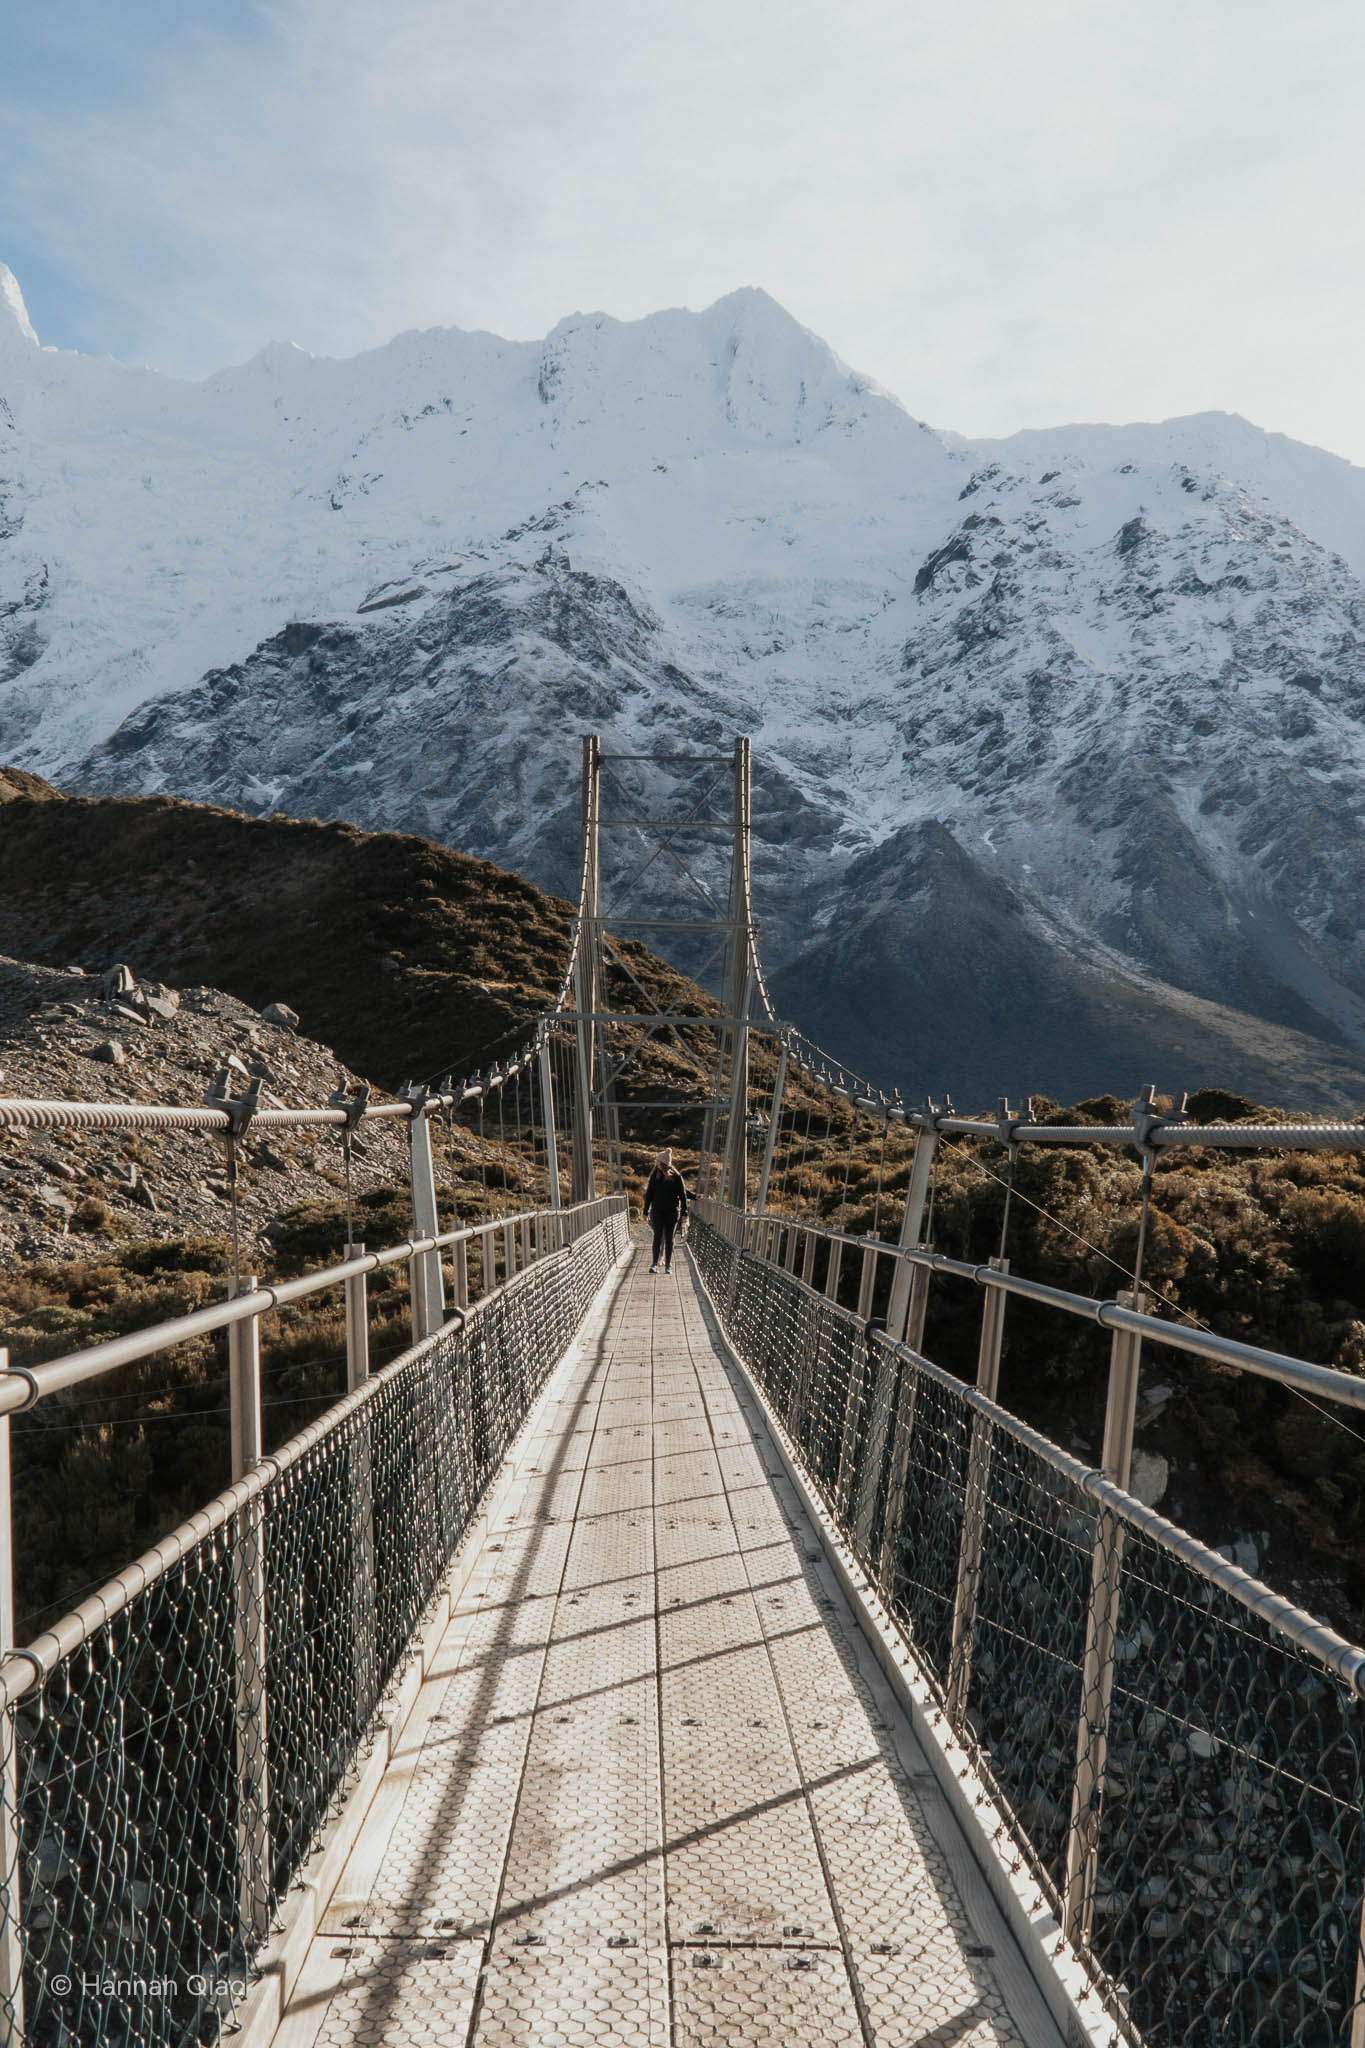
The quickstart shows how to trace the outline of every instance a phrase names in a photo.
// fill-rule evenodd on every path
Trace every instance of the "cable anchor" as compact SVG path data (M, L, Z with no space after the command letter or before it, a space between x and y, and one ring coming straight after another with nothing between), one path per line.
M340 1085L327 1097L327 1106L345 1112L345 1132L348 1137L367 1113L371 1091L368 1084L356 1084L353 1092L348 1092L345 1085Z
M259 1108L262 1080L260 1076L252 1076L240 1098L230 1095L231 1070L225 1065L219 1071L202 1100L206 1106L224 1111L230 1119L230 1136L240 1143Z

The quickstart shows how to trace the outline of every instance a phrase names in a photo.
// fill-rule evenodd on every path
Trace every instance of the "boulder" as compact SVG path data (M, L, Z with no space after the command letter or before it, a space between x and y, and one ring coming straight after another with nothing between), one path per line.
M1128 1491L1142 1504L1155 1509L1165 1495L1169 1479L1169 1460L1161 1454L1138 1449L1133 1452Z
M1175 1389L1167 1383L1154 1383L1140 1387L1137 1399L1137 1413L1139 1424L1153 1421L1162 1413L1174 1395Z
M136 980L131 970L126 963L117 963L108 970L103 979L102 992L106 1000L111 1000L132 995L136 988Z
M1217 1553L1242 1570L1253 1576L1258 1573L1261 1563L1261 1549L1255 1536L1250 1531L1237 1532L1230 1543L1218 1546Z
M288 1005L278 1002L272 1002L263 1008L261 1015L264 1022L276 1025L297 1032L300 1020L297 1014Z
M65 1160L48 1151L35 1150L32 1155L34 1162L59 1180L74 1181L79 1178L76 1170Z
M126 1054L123 1045L117 1040L110 1039L97 1044L91 1051L91 1058L116 1066L126 1065Z

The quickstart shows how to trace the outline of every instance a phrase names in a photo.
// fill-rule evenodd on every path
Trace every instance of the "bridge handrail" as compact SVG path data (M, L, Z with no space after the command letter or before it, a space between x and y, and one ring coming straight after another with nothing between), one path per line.
M1365 1648L1356 1645L1116 1485L1101 1467L1090 1467L979 1390L880 1328L863 1323L854 1313L797 1274L783 1271L784 1282L799 1296L842 1319L877 1350L913 1362L917 1370L971 1409L1011 1434L1090 1497L1179 1554L1244 1605L1333 1670L1350 1687L1365 1699ZM1114 1311L1112 1317L1091 1317L1103 1326L1170 1332L1172 1325L1120 1308L1114 1302L1094 1302L1025 1280L1011 1287L1013 1275L885 1245L876 1240L844 1238L844 1242L869 1246L936 1270L944 1270L1063 1309L1101 1308ZM1354 1389L1353 1405L1365 1407L1365 1383L1338 1372L1332 1376ZM703 1197L693 1207L709 1222L722 1205ZM1275 1362L1281 1356L1241 1345L1235 1349ZM763 1253L741 1245L741 1255L763 1259ZM1312 1372L1331 1373L1330 1368L1312 1367Z
M340 1285L353 1278L439 1250L546 1217L559 1217L576 1231L584 1213L619 1198L601 1197L557 1210L526 1209L432 1236L407 1240L295 1279L265 1284L202 1309L28 1368L0 1370L0 1417L32 1406L42 1397L91 1380L128 1363L157 1354L187 1340L254 1319L278 1307Z
M62 1659L73 1654L100 1627L179 1562L194 1545L229 1522L232 1516L373 1398L389 1379L408 1370L417 1352L452 1332L470 1328L548 1265L572 1256L566 1245L520 1271L464 1310L456 1310L444 1328L367 1378L361 1386L339 1398L277 1451L261 1457L251 1469L67 1613L60 1621L0 1659L0 1712L15 1704L44 1680ZM254 1299L245 1295L223 1306L235 1308ZM352 1262L353 1267L366 1268L367 1260Z
M1365 1149L1365 1121L1251 1124L1239 1123L1201 1125L1171 1119L1152 1122L1144 1131L1140 1143L1157 1151L1183 1146L1229 1149ZM1008 1124L1008 1142L1015 1144L1065 1145L1118 1144L1133 1147L1138 1141L1134 1125L1069 1126L1019 1121ZM934 1129L941 1133L1002 1139L999 1122L923 1110L906 1112L905 1122L913 1128Z
M215 1498L0 1667L0 2036L33 2039L187 2041L238 2003L272 1919L373 1740L377 1716L499 1465L629 1236L625 1198L608 1196L540 1214L573 1238L533 1257L386 1367L361 1381L273 1455L260 1456Z
M720 1319L785 1435L791 1456L885 1610L920 1676L929 1721L995 1801L994 1852L1012 1869L1026 1858L1125 2039L1178 2048L1263 2038L1285 2048L1360 2041L1365 2022L1359 1827L1365 1804L1365 1651L1133 1497L1108 1467L1115 1386L1134 1402L1139 1348L1129 1329L1114 1331L1104 1466L1088 1467L902 1339L787 1268L772 1237L746 1244L743 1224L786 1231L792 1219L760 1217L700 1201L694 1249ZM984 1297L981 1360L999 1340L997 1292Z
M235 1126L231 1110L205 1105L106 1102L0 1097L0 1129L171 1129L230 1132ZM251 1128L349 1127L361 1121L405 1120L434 1111L453 1110L483 1094L529 1064L529 1054L485 1082L466 1084L459 1090L429 1092L418 1101L400 1099L349 1110L344 1107L259 1107L251 1114Z
M760 1224L801 1233L916 1268L972 1281L980 1287L1023 1298L1091 1322L1106 1330L1123 1329L1147 1340L1330 1399L1348 1407L1365 1410L1365 1378L1209 1331L1185 1326L1107 1298L1085 1296L991 1266L958 1259L923 1247L903 1247L882 1239L841 1232L778 1211L742 1212L709 1198L697 1198L697 1212L749 1225L752 1237ZM718 1224L728 1234L725 1220Z

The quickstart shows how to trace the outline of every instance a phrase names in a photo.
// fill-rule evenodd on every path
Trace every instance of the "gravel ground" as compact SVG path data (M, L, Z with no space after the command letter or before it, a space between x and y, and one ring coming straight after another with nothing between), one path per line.
M262 1106L319 1107L336 1086L356 1081L329 1049L214 988L175 990L147 982L108 997L105 979L0 957L0 1093L7 1097L196 1105L229 1061L232 1093L259 1074ZM40 1259L95 1256L103 1242L225 1234L231 1226L225 1143L213 1134L170 1132L117 1133L0 1131L0 1257ZM298 1204L336 1199L344 1186L341 1140L333 1130L248 1134L238 1182L243 1253L266 1239L272 1221ZM353 1145L353 1192L404 1183L407 1175L406 1127L376 1122ZM457 1155L472 1150L467 1134L456 1129L439 1142ZM122 1064L110 1060L109 1046L122 1048Z

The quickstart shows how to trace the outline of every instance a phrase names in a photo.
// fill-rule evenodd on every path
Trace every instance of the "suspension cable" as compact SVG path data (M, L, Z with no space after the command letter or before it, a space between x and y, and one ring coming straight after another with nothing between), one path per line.
M1021 1190L1014 1189L1017 1199L1047 1222L1112 1267L1126 1279L1137 1285L1139 1275ZM1150 1296L1192 1327L1214 1335L1218 1334L1206 1319L1149 1282L1145 1291ZM1282 1382L1286 1392L1300 1400L1333 1425L1365 1445L1365 1434L1349 1425L1338 1413L1320 1404L1302 1390ZM1010 1184L957 1143L950 1141L942 1148L954 1152L966 1165L1010 1191Z
M1008 1146L1008 1177L1005 1186L1005 1198L1003 1208L998 1256L1003 1261L1006 1256L1007 1238L1011 1205L1015 1189L1015 1181L1018 1146L1011 1142Z
M884 1174L890 1119L889 1107L884 1106L877 1170L877 1184L874 1205L874 1214L871 1234L874 1239L880 1235L880 1212L883 1196Z
M230 1204L233 1294L241 1292L238 1179L238 1150L236 1133L230 1130L227 1135L227 1174Z
M850 1105L849 1137L839 1215L838 1229L842 1233L844 1228L856 1132L857 1114L855 1109Z
M813 1101L808 1098L804 1128L800 1166L797 1171L795 1197L796 1213L800 1213L803 1204L806 1164L809 1151L810 1133L813 1111Z
M355 1242L352 1191L352 1130L348 1125L342 1128L341 1137L343 1160L346 1225L346 1243L348 1247Z
M821 1199L824 1187L825 1163L828 1155L832 1128L832 1101L825 1114L825 1130L821 1146L814 1197L813 1212L818 1223L822 1211Z
M498 1140L500 1156L499 1168L501 1176L501 1195L499 1207L499 1214L505 1213L507 1205L507 1170L504 1113L504 1088L500 1085L497 1092L498 1112Z

